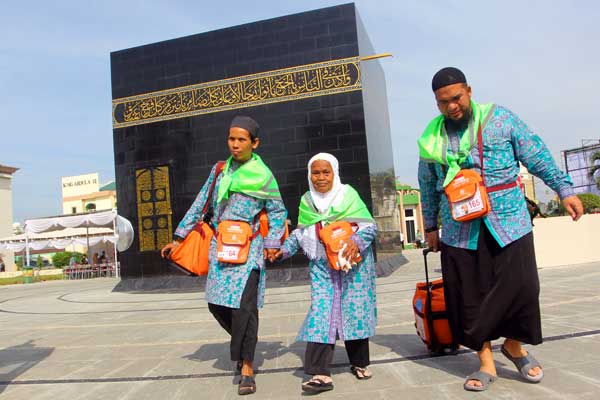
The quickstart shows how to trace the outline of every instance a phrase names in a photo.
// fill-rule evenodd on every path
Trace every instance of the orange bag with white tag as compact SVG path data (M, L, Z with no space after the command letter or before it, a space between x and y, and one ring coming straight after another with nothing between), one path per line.
M470 169L462 169L446 187L445 190L450 206L453 219L460 222L467 221L481 217L487 214L490 208L487 191L482 178L478 173Z
M240 221L225 220L219 223L217 230L217 259L219 262L233 264L244 264L247 260L250 248L251 242L255 237L252 232L250 224Z
M328 261L331 268L335 270L340 270L341 268L338 262L338 254L344 244L355 232L357 225L344 221L339 221L328 225L318 231L318 235L325 247ZM363 260L359 252L356 258L352 261L357 263ZM320 227L320 223L318 223L316 227Z

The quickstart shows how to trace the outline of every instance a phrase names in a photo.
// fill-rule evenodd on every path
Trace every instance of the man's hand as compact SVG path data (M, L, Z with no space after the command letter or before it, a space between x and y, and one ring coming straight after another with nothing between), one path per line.
M179 245L179 242L175 241L173 242L168 244L164 246L161 250L161 256L164 258L170 257L171 252L176 249Z
M351 262L353 262L357 257L359 253L359 249L357 244L351 239L349 239L344 243L346 243L346 247L342 255L345 258Z
M279 249L270 248L268 249L264 249L263 252L263 257L271 262L274 262L277 258L277 254L281 252L280 251Z
M569 215L572 217L573 221L577 221L583 214L583 206L580 199L575 195L563 199L562 204Z
M426 233L428 246L435 252L438 252L440 248L439 243L439 230L435 229L437 230L429 232Z

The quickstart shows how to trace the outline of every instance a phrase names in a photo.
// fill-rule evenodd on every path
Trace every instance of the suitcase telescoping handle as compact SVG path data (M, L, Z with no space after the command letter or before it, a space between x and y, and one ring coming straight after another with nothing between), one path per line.
M424 262L425 270L426 283L428 288L430 287L429 277L428 274L427 255L432 252L433 252L433 249L431 248L425 248L427 249L423 249Z

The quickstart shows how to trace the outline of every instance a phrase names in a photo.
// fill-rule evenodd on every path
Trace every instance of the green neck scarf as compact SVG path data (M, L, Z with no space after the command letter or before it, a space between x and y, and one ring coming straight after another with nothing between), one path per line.
M219 184L217 200L219 204L223 200L228 200L230 192L236 192L245 194L256 198L268 200L272 199L277 200L281 199L277 182L269 168L264 163L258 155L253 153L251 159L240 165L236 170L231 173L229 171L233 158L229 157L222 173L222 177Z
M480 125L483 130L485 125L491 116L491 112L494 107L493 103L487 104L479 104L471 100L472 116L467 127L468 133L464 132L460 138L459 152L455 153L448 151L448 137L444 123L444 116L440 115L431 121L419 139L418 143L421 159L428 162L436 162L440 164L449 166L444 182L444 187L448 185L461 169L460 166L467 158L472 148L477 145L477 131Z
M302 197L299 209L298 227L307 227L322 221L330 223L340 220L345 220L349 222L373 222L373 218L362 200L356 190L349 185L345 185L346 188L342 202L336 206L331 206L326 213L322 214L315 208L309 192L305 193Z

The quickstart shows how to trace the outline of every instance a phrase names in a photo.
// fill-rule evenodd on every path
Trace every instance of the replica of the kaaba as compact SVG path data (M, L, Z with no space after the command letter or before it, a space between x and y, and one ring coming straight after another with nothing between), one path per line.
M399 220L396 199L393 159L384 73L379 60L360 61L375 53L354 4L345 4L146 45L111 53L113 134L116 182L119 214L130 220L135 228L135 241L129 250L120 255L122 278L139 278L158 276L174 273L159 255L159 250L172 239L175 228L192 203L215 163L228 157L227 137L230 122L235 115L248 115L260 123L260 147L256 150L275 175L293 227L297 221L300 197L307 189L307 161L317 152L329 152L339 159L341 180L355 187L378 223L379 233L376 243L378 263L398 263L400 258ZM307 265L307 260L301 255L267 268L278 270L293 270Z

